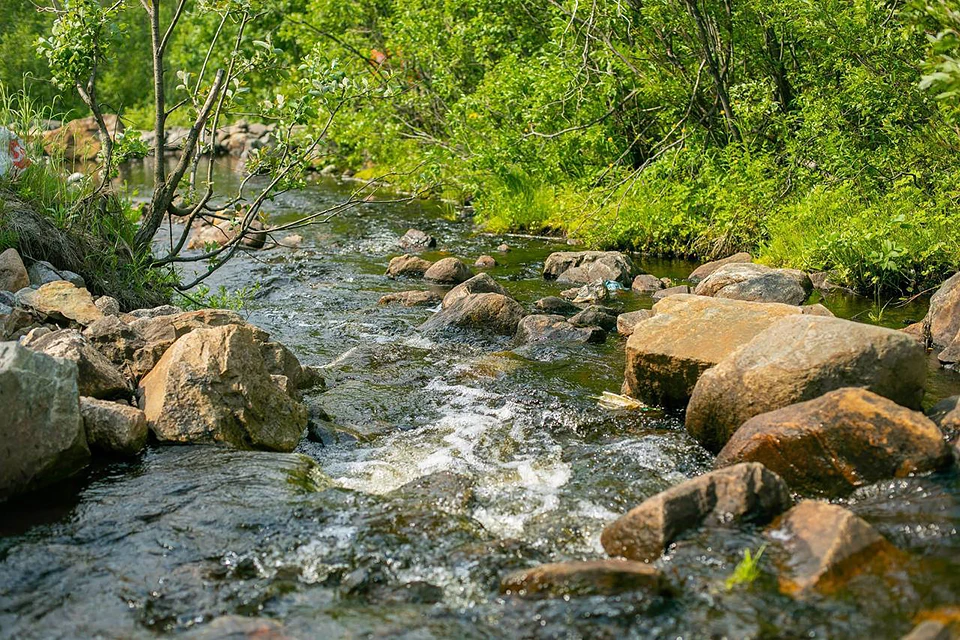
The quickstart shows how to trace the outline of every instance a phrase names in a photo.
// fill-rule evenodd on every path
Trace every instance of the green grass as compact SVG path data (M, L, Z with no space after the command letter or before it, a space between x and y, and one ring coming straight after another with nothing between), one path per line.
M744 586L748 587L759 578L761 574L760 567L760 561L767 545L761 545L755 554L752 554L750 549L744 549L742 559L737 565L732 573L725 581L725 586L728 591L732 590L737 587Z

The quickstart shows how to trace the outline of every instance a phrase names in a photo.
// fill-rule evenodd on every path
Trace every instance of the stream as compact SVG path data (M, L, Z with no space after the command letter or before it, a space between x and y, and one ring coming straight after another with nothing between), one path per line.
M470 264L481 254L492 254L500 264L489 271L524 306L567 287L541 279L542 262L551 251L572 249L564 241L482 234L461 213L437 202L370 203L303 231L302 249L278 248L240 255L211 278L211 287L258 287L242 314L291 348L303 363L319 367L328 388L309 392L305 402L330 414L314 441L304 438L296 454L245 452L216 447L151 445L137 460L97 464L78 480L3 506L0 521L0 636L7 638L86 638L221 637L206 623L227 614L277 619L293 638L896 638L908 632L919 612L960 602L960 476L957 472L878 483L842 501L909 555L885 576L859 576L840 593L797 600L778 592L776 573L768 562L752 588L726 590L724 583L745 550L761 547L759 531L706 531L681 541L656 563L682 589L671 599L635 594L528 601L499 595L499 580L508 572L551 561L604 557L598 539L603 526L653 494L710 469L712 458L683 431L682 415L612 411L598 406L597 395L621 389L624 339L613 333L602 345L549 345L518 349L468 336L456 341L433 341L417 333L430 309L376 304L385 293L425 287L420 281L392 281L383 275L390 257L403 253L397 239L411 226L438 237L439 247L423 254L428 260L454 254ZM268 205L273 225L339 202L357 185L327 179L283 195ZM925 406L960 391L960 374L939 369L932 357ZM870 321L871 300L831 296L823 301L837 315ZM924 317L924 300L902 307L888 305L879 322L896 329ZM683 279L695 264L641 258L638 265L654 275ZM624 311L652 306L650 299L624 290L611 303ZM125 175L130 186L145 192L146 170L136 165ZM238 177L225 170L219 180L235 184ZM512 246L509 253L495 252L502 241Z

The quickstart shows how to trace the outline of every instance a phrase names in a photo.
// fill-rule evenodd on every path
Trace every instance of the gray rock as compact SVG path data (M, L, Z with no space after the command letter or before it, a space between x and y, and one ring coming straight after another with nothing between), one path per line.
M651 310L642 309L621 314L617 318L616 326L619 334L623 336L629 337L634 331L635 326L639 323L651 317Z
M561 297L572 300L573 304L594 304L607 301L610 297L610 293L603 281L599 280L578 288L565 290L561 292Z
M94 301L95 306L105 315L111 315L115 316L120 314L120 308L119 303L115 298L108 296L101 296Z
M570 315L579 312L580 308L568 301L556 296L550 296L537 300L534 304L534 308L546 314L553 314Z
M47 332L24 340L23 345L30 349L55 357L70 360L77 364L78 372L78 388L81 395L102 399L124 397L130 397L131 387L125 378L109 360L79 331L71 329L63 329L57 331Z
M121 404L88 397L80 397L80 409L89 448L109 454L125 456L135 455L145 447L148 434L148 429L145 415L140 409Z
M440 284L456 285L464 282L470 279L473 275L469 268L459 259L453 257L449 257L437 261L426 270L423 275L424 280Z
M957 338L960 333L960 273L957 273L943 283L936 293L931 297L929 311L924 321L930 340L934 346L942 349L950 346Z
M84 434L79 407L76 365L72 362L37 353L14 342L0 343L0 395L4 406L0 416L0 500L71 476L86 466L90 455Z
M456 286L447 293L444 297L442 303L443 308L448 308L466 296L479 293L498 293L502 295L508 295L507 292L499 283L486 273L481 273Z
M779 476L759 464L745 463L709 473L684 482L650 498L605 528L601 536L601 542L608 555L642 561L655 561L670 544L689 531L703 526L718 527L738 526L744 523L765 524L790 507L792 503L789 488Z
M605 308L597 305L592 305L578 313L569 319L569 323L576 327L599 327L607 331L613 331L617 326L617 316Z
M182 308L171 305L163 305L153 308L137 309L128 314L136 318L146 319L172 315L177 315L184 312Z
M956 395L945 399L939 402L928 411L928 416L940 429L947 440L952 441L960 437L960 395Z
M652 298L656 302L668 297L680 294L690 294L690 287L686 285L678 285L659 290L652 294Z
M723 259L705 263L692 272L688 278L692 282L697 283L704 279L726 264L752 263L752 256L748 253L742 253L738 253Z
M434 306L442 301L441 297L437 292L426 290L411 290L384 295L378 300L378 304L383 305L391 304L395 302L407 307L418 306Z
M628 287L637 270L630 258L622 253L614 251L578 251L576 252L554 252L546 259L543 272L544 279L555 279L562 283L581 284L588 284L597 280L618 282Z
M809 277L801 271L786 269L772 269L763 265L734 263L722 266L700 282L695 289L695 294L715 297L760 302L775 302L798 305L803 303L809 296L813 288Z
M51 263L44 261L36 261L28 269L30 284L37 286L41 286L48 283L60 280L65 280L79 288L85 288L86 286L84 279L76 273L66 270L55 268Z
M404 250L423 250L437 246L437 239L420 230L411 228L400 238L399 243Z
M549 342L601 343L606 339L606 332L598 326L580 327L570 324L562 315L530 315L523 318L518 325L515 339L518 345Z
M15 292L29 285L30 281L28 273L20 256L16 249L12 248L8 248L0 254L0 290Z
M650 295L666 287L663 281L655 276L648 274L640 274L635 277L631 285L632 291L641 294Z
M548 564L512 573L502 580L500 588L502 593L527 598L551 598L606 595L614 595L626 592L644 591L653 596L670 594L671 589L661 571L645 563L611 559L606 560L576 561Z
M504 295L497 293L480 293L467 295L429 319L419 328L425 333L442 333L455 328L496 335L511 336L516 333L517 326L524 315L524 310L518 302Z

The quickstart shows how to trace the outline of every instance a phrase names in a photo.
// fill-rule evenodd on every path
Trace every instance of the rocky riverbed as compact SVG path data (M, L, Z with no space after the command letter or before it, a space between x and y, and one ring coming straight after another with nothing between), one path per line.
M585 254L557 240L478 235L468 221L434 203L369 205L303 234L299 248L276 246L244 255L218 273L214 285L259 288L241 317L221 310L134 319L98 312L139 328L129 362L139 365L126 391L108 385L77 394L142 404L153 435L141 453L94 454L85 471L44 491L4 502L0 538L0 630L12 637L158 637L567 637L901 637L918 625L950 625L960 600L960 481L949 443L955 412L943 400L960 393L960 376L948 369L950 321L929 318L935 351L928 353L907 326L927 316L925 303L887 310L880 329L831 316L867 318L868 303L832 291L820 300L825 278L751 265L743 257L693 273L695 265L611 254ZM220 370L257 368L256 396L272 408L251 420L273 439L252 441L249 429L197 433L183 425L214 424L236 391L195 373L212 370L207 350ZM345 187L327 182L277 199L271 223L335 202ZM753 583L728 582L745 550L765 549ZM55 341L40 331L22 349L67 351L72 334ZM303 385L291 367L269 370L281 348L283 344L302 363ZM86 338L109 336L101 318L84 317ZM173 338L161 351L145 338L168 335ZM947 291L935 299L934 311L952 304ZM292 440L278 424L305 432ZM623 389L646 405L617 396Z

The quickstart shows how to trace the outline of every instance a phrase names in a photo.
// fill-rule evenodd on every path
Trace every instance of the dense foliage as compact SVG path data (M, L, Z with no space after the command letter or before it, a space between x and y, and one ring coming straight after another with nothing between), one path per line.
M770 263L812 270L836 269L841 279L866 291L918 291L960 266L959 214L955 212L960 176L957 110L960 81L958 3L953 0L814 0L662 0L584 3L562 0L532 3L515 0L287 0L250 3L259 17L248 26L276 57L274 70L246 80L244 97L236 102L234 117L262 110L263 102L296 97L312 68L335 66L351 78L389 87L369 99L355 102L336 120L322 161L357 168L363 177L394 171L401 186L436 184L440 194L474 204L479 221L492 230L562 231L598 245L685 256L715 257L746 248ZM115 19L125 60L104 61L101 95L136 124L147 125L149 52L135 2ZM220 23L218 13L192 1L169 57L170 70L194 73L203 66L209 41L219 29L229 38L238 25ZM0 54L50 31L45 16L5 2L0 15L11 27L0 31ZM0 73L5 84L19 84L27 71L40 95L54 97L46 60L17 51ZM176 94L177 74L169 72L170 91ZM64 94L63 105L74 107L77 100Z

